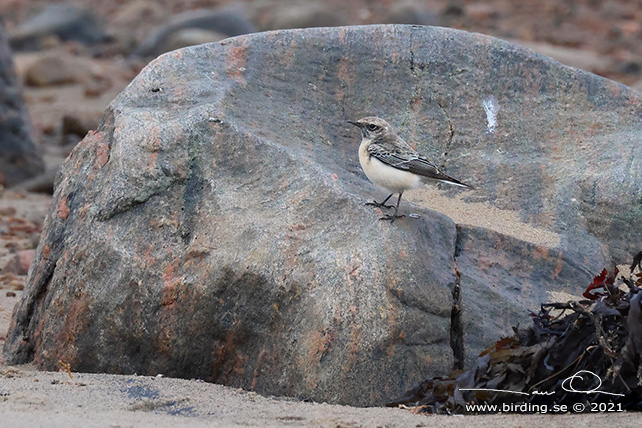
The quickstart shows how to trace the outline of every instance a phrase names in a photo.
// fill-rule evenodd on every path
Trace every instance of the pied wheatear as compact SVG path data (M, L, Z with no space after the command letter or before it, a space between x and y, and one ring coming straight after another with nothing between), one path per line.
M466 188L473 189L473 187L445 174L432 162L418 153L396 134L390 125L384 120L377 117L365 117L355 122L347 121L361 129L362 139L359 149L359 158L361 166L369 180L390 192L389 196L381 203L374 201L365 205L387 208L393 208L393 206L384 204L395 194L399 194L395 209L394 215L387 214L380 219L392 221L405 216L398 216L399 204L404 191L417 188L428 182L441 182Z

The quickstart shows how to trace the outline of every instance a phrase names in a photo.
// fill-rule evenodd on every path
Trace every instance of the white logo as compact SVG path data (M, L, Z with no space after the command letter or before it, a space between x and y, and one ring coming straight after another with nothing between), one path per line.
M562 389L568 392L582 393L587 394L594 394L598 393L616 396L624 396L624 394L614 393L599 390L602 384L602 381L599 376L592 372L587 370L580 370L573 375L565 379L564 380L561 385ZM538 391L536 390L531 393L525 392L498 389L476 388L460 388L460 391L489 391L509 393L528 396L533 395L552 395L554 392ZM580 381L584 381L584 375L591 376L598 381L597 386L589 390L576 389L573 385L574 380L577 385ZM590 381L590 376L586 378Z

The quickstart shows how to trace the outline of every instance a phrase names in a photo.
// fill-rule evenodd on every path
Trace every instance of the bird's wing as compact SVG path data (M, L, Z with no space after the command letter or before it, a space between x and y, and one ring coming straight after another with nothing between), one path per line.
M388 144L381 144L372 142L368 148L369 155L392 167L419 175L429 179L448 183L464 187L472 188L472 186L466 184L441 172L437 166L429 160L421 156L409 147L392 147Z

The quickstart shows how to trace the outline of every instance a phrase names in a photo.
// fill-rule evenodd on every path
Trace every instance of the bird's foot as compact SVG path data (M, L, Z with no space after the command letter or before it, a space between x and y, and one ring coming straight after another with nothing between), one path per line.
M385 205L385 202L379 203L375 201L371 202L369 202L364 204L364 206L371 206L379 208L394 208L394 206L392 205Z
M392 215L386 214L386 215L380 218L379 220L384 221L389 221L392 223L397 219L405 217L405 215Z

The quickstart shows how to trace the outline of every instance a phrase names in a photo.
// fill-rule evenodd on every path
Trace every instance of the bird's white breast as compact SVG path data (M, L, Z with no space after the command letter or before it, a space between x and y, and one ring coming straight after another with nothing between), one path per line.
M360 163L366 175L370 181L382 187L392 193L399 193L403 191L420 187L422 184L421 176L410 172L397 169L390 166L369 155L367 150L370 140L363 140L359 148L359 157Z

